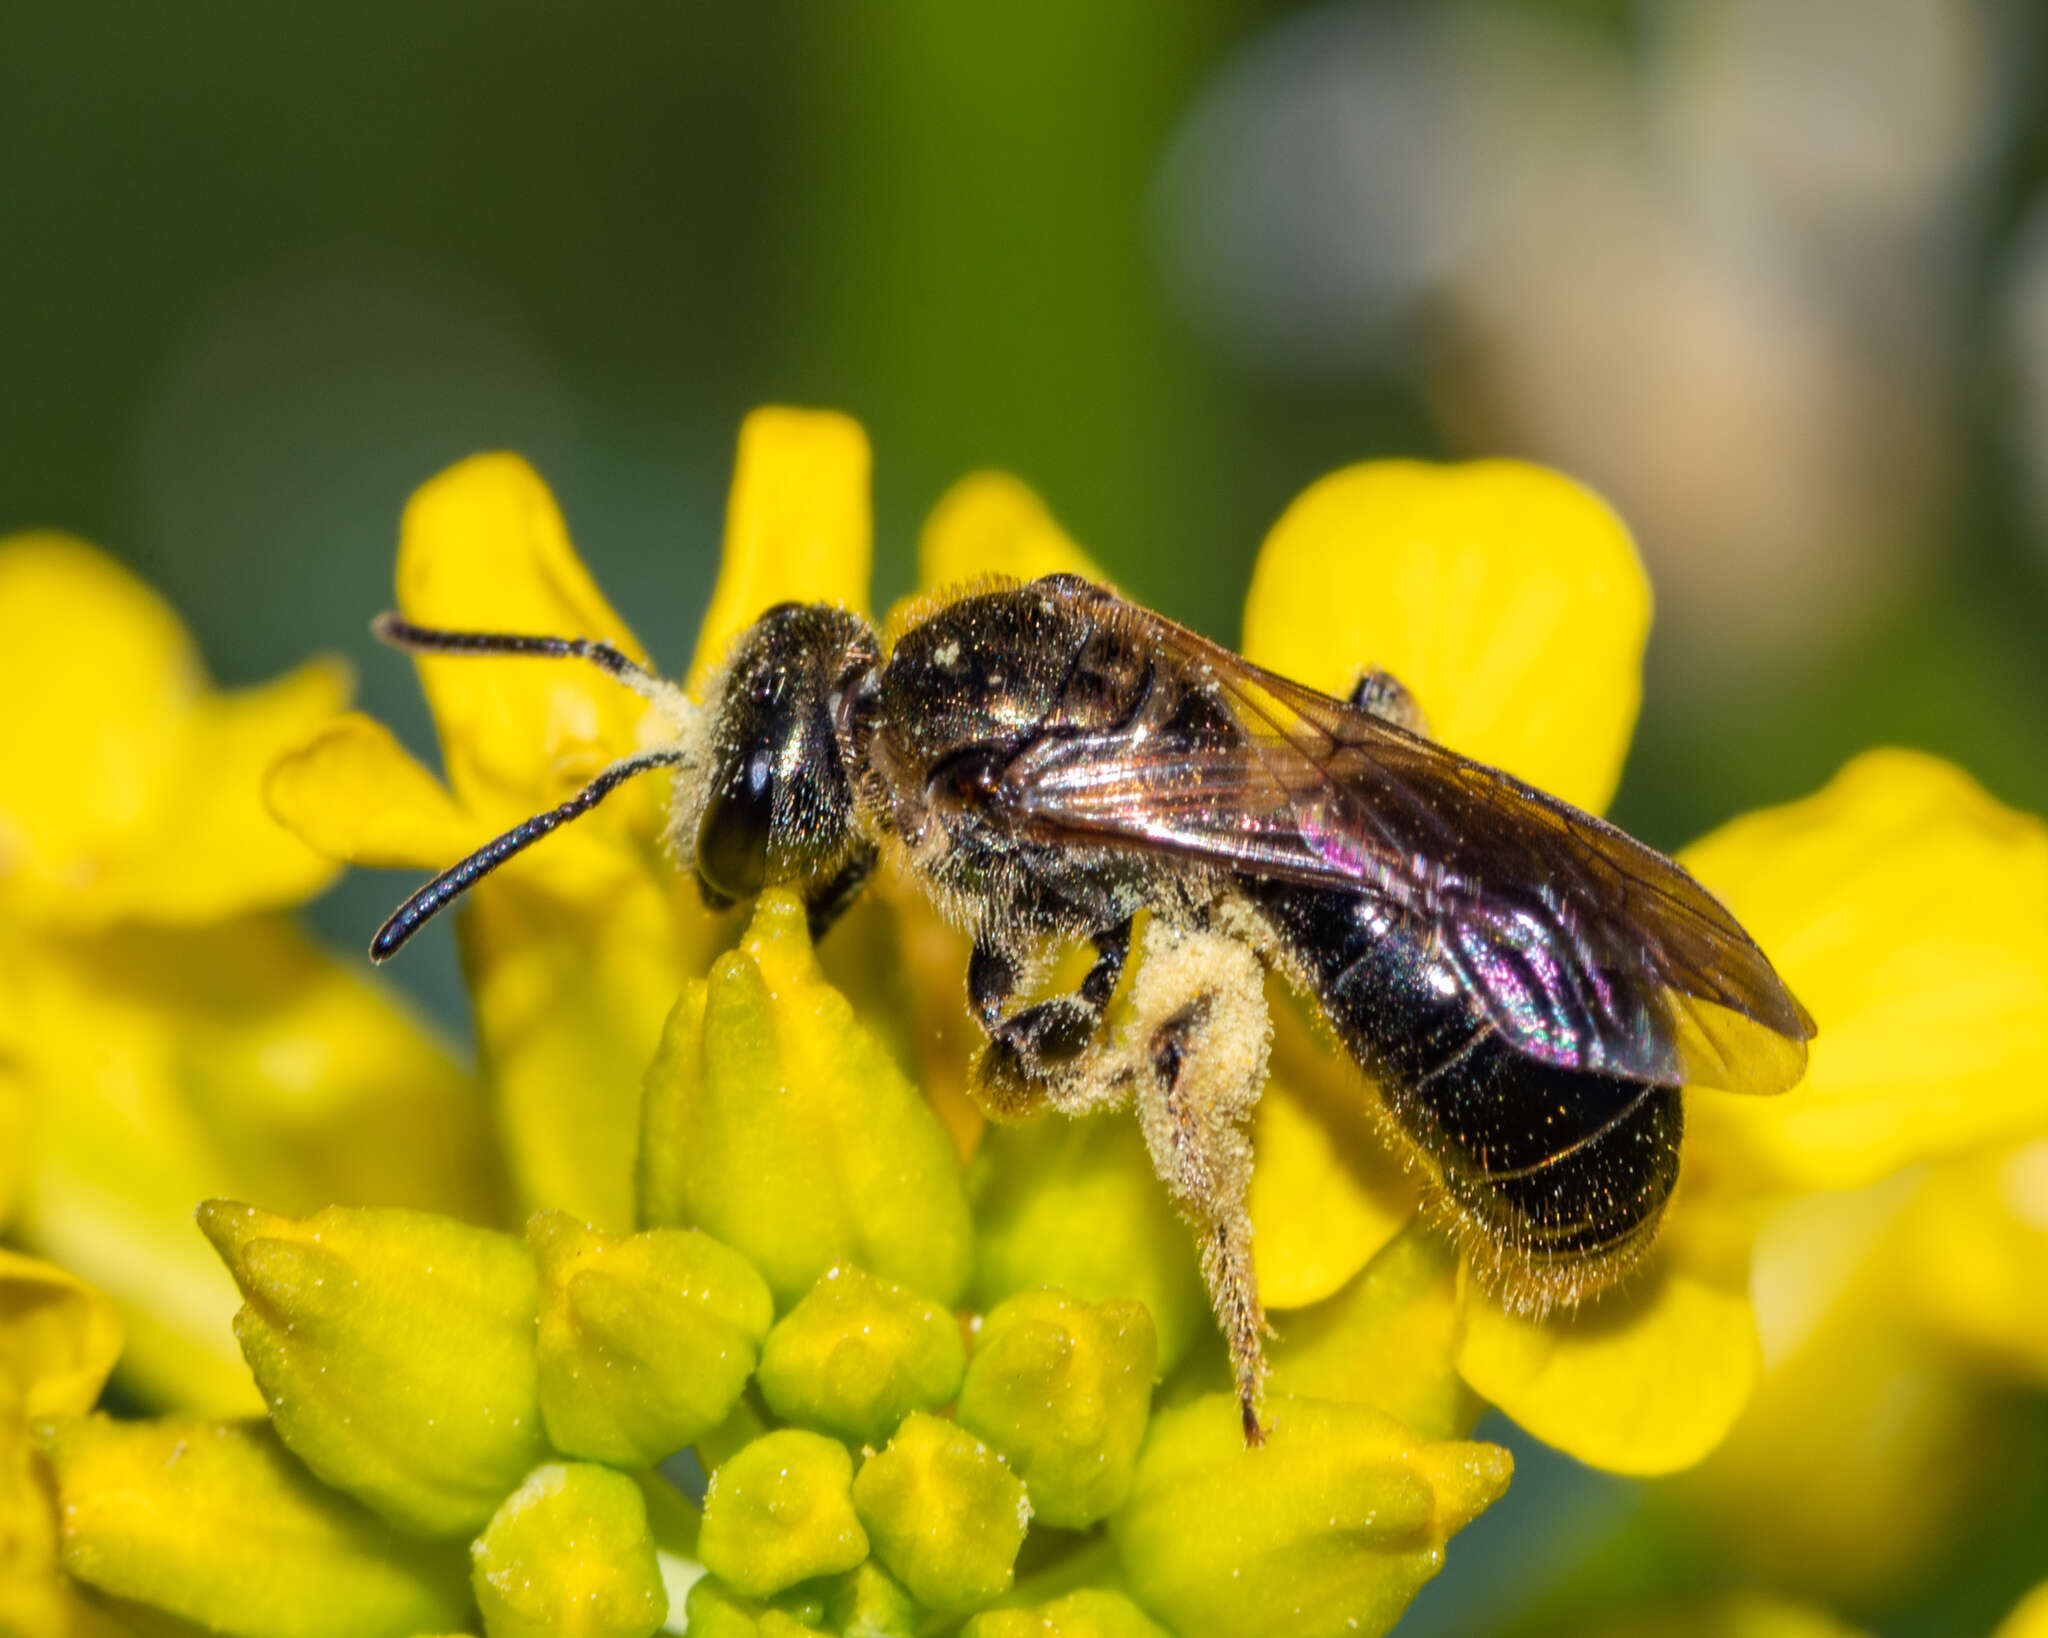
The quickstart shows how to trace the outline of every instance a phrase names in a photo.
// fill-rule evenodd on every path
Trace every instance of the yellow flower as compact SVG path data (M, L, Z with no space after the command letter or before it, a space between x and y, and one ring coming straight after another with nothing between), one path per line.
M2036 931L2048 914L2048 841L2037 821L2005 811L1947 764L1901 751L1862 756L1818 796L1728 825L1679 856L1752 932L1821 1026L1805 1082L1777 1100L1689 1092L1682 1178L1659 1243L1623 1287L1544 1322L1510 1312L1466 1274L1460 1281L1457 1367L1470 1386L1537 1436L1591 1464L1634 1474L1670 1471L1699 1460L1727 1433L1755 1387L1760 1357L1749 1288L1749 1242L1770 1199L1881 1177L1913 1161L2038 1128L2048 1116L2048 963ZM1624 526L1596 496L1554 473L1514 462L1489 461L1449 467L1390 461L1347 468L1310 487L1275 525L1254 568L1241 648L1256 663L1338 694L1370 667L1406 683L1439 741L1597 812L1616 789L1636 714L1651 595ZM1261 1291L1276 1312L1331 1299L1413 1215L1414 1193L1372 1133L1357 1076L1310 1045L1282 1008L1272 1078L1255 1117L1252 1210ZM1089 566L1015 480L980 474L942 501L922 545L928 579ZM1292 1316L1275 1313L1284 1346Z
M641 1079L683 982L702 975L723 931L659 854L663 806L656 781L639 780L532 854L505 866L473 893L458 926L479 1040L521 1204L562 1208L603 1229L631 1229ZM566 795L661 728L642 701L590 667L513 659L421 656L417 664L441 738L446 787L410 757L384 727L361 715L344 717L276 767L267 791L277 816L325 856L358 864L438 869ZM543 482L517 457L490 454L464 462L427 484L408 506L401 531L397 592L400 613L426 626L603 637L639 661L646 655L577 557ZM787 597L864 606L870 546L867 443L859 427L840 415L766 409L746 421L728 515L726 556L691 673L697 680L762 608Z
M1541 1322L1507 1311L1464 1270L1448 1288L1456 1365L1466 1384L1544 1439L1600 1467L1651 1474L1694 1463L1724 1436L1754 1389L1760 1361L1748 1270L1756 1222L1774 1198L1881 1176L1911 1161L2036 1129L2048 1103L2038 1027L2041 966L2014 927L1930 883L1998 880L2030 895L2036 831L1932 758L1875 752L1810 800L1734 823L1683 856L1756 936L1821 1024L1807 1082L1780 1100L1690 1094L1682 1181L1659 1243L1628 1283L1573 1313ZM1395 462L1346 469L1312 487L1283 517L1260 553L1242 646L1252 660L1334 692L1372 666L1403 679L1442 742L1596 810L1616 788L1638 704L1650 595L1626 529L1595 496L1555 474L1508 461L1441 467ZM609 1228L630 1227L635 1108L668 1004L727 935L657 857L658 793L645 783L480 886L462 929L483 1046L522 1195ZM588 669L533 661L425 658L420 666L443 733L446 791L364 718L346 719L276 771L270 797L293 828L335 858L436 867L567 793L654 728L639 701ZM1286 1339L1289 1313L1338 1302L1415 1214L1416 1187L1369 1120L1369 1089L1283 1007L1271 1081L1255 1120L1252 1206L1261 1287ZM603 637L640 652L574 557L547 492L518 462L492 456L460 466L424 489L407 514L398 576L401 611L424 624ZM862 607L868 562L867 446L844 418L777 410L752 417L743 434L720 582L691 673L696 679L759 608L785 596ZM936 509L920 546L925 583L1094 568L1026 487L985 473L964 481ZM1091 1301L1139 1292L1100 1287L1114 1263L1153 1299L1163 1368L1188 1340L1186 1262L1108 1249L1051 1277L1034 1259L1060 1251L997 1186L997 1232L985 1220L977 1296L993 1300L1038 1270ZM915 975L916 1039L957 1054L961 949L912 907L898 937ZM1094 1180L1138 1160L1138 1147L1076 1129ZM919 1070L964 1148L977 1138L922 1043ZM1005 1139L1006 1157L1052 1141Z
M115 1300L131 1337L121 1370L130 1390L148 1399L221 1409L255 1404L225 1326L235 1306L232 1284L190 1227L195 1200L226 1191L307 1209L332 1199L400 1201L475 1214L490 1204L480 1105L445 1053L356 973L323 954L278 911L319 891L334 868L273 821L259 795L267 765L341 708L349 682L339 663L319 660L267 685L229 693L212 690L192 641L165 603L110 558L75 539L39 533L0 540L0 688L14 704L0 721L0 1222L17 1241L92 1279Z
M1800 1107L1717 1110L1728 1124L1710 1134L1770 1198L1807 1185L1764 1218L1754 1273L1767 1363L1758 1393L1722 1447L1665 1495L1686 1535L1771 1583L1871 1605L1912 1581L1985 1509L1999 1506L2025 1426L2013 1394L2048 1386L2048 964L2034 931L2048 912L2048 826L2005 810L1950 769L1896 753L1862 760L1809 806L1822 810L1839 845L1823 860L1789 833L1788 814L1756 816L1729 834L1790 881L1824 868L1861 886L1787 937L1816 969L1815 1003L1854 1023L1816 1055L1816 1095ZM1789 1515L1760 1504L1791 1484L1806 1501ZM1754 883L1760 902L1786 896Z

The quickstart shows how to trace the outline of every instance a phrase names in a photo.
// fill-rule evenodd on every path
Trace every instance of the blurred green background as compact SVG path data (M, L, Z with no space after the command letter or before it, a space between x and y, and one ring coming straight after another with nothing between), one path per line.
M1228 640L1257 541L1295 492L1338 464L1375 455L1532 454L1595 483L1637 529L1661 597L1645 713L1617 817L1668 848L1744 808L1805 793L1865 744L1900 741L1951 755L2013 804L2048 811L2048 108L2040 8L2014 0L1566 0L1485 6L1084 3L681 6L457 2L278 8L230 0L201 8L12 4L0 23L0 528L63 526L111 547L174 598L225 682L253 682L320 648L353 656L366 708L428 744L409 665L370 643L405 497L436 470L480 448L521 450L554 486L594 574L662 661L683 662L710 581L738 419L772 399L846 408L874 438L880 598L906 590L917 525L947 484L977 465L1016 471L1136 596ZM1476 1631L1627 1524L1635 1492L1522 1446L1517 1488L1460 1546L1403 1631ZM1884 1630L1945 1630L1965 1578L1987 1612L2025 1580L2022 1554L1956 1568L1893 1608ZM337 941L363 940L398 890L374 876L345 883L315 913ZM399 977L460 1028L447 938Z

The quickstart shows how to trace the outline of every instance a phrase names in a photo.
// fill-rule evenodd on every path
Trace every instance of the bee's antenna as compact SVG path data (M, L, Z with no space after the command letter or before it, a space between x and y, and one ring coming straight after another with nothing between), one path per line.
M610 642L596 639L449 630L418 625L388 611L372 620L371 629L380 640L409 652L475 656L488 655L576 658L591 661L637 693L663 704L675 691L671 685L630 658Z
M626 779L658 766L672 766L685 760L687 754L678 746L651 749L613 763L567 801L526 820L447 869L417 890L387 919L370 944L370 959L382 963L398 951L426 922L493 870L565 823L588 811ZM508 649L503 651L573 653L602 648L626 668L632 664L604 643L588 643L577 649L566 646L582 640L481 637L473 640L485 643L556 643L566 645L559 649ZM426 632L429 638L453 637L460 640L464 634Z

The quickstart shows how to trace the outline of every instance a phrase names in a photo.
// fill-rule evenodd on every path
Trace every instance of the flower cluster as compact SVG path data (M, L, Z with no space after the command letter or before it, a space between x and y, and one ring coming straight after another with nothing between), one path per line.
M1755 934L1821 1025L1806 1083L1782 1100L1690 1097L1681 1189L1645 1268L1576 1315L1537 1320L1504 1309L1416 1213L1419 1157L1389 1153L1360 1071L1277 989L1274 1074L1255 1116L1251 1205L1259 1281L1274 1321L1266 1448L1246 1450L1192 1248L1124 1115L987 1128L965 1095L960 941L888 880L815 950L799 903L771 891L746 916L710 914L662 858L660 792L644 781L478 885L458 925L493 1121L515 1208L493 1220L481 1170L385 1107L352 1110L354 1141L467 1196L435 1199L348 1175L175 1173L146 1196L179 1188L241 1296L232 1331L268 1419L205 1421L222 1403L181 1377L138 1372L135 1391L178 1414L142 1424L88 1415L118 1334L104 1298L37 1263L12 1275L66 1294L0 1306L0 1562L45 1601L16 1624L49 1633L145 1607L227 1633L842 1633L1294 1634L1385 1631L1444 1560L1446 1540L1506 1489L1507 1454L1468 1437L1487 1404L1592 1465L1650 1475L1697 1464L1739 1425L1763 1370L1750 1266L1760 1230L1805 1200L1935 1161L1942 1177L2048 1132L2047 967L2004 909L1943 884L1994 881L2048 913L2048 836L1929 757L1874 752L1807 801L1735 822L1681 856ZM1548 471L1498 463L1357 466L1314 485L1275 526L1254 574L1242 647L1252 660L1336 692L1371 665L1401 676L1442 741L1597 810L1614 791L1635 715L1650 596L1625 530L1594 496ZM197 922L311 889L327 860L439 868L660 732L640 700L589 669L518 659L425 657L419 668L441 732L445 784L335 697L263 745L272 850L301 863L188 913ZM516 459L484 456L428 484L404 517L399 607L420 624L594 636L643 655L579 562L545 487ZM787 598L866 606L868 449L843 417L764 410L743 431L722 567L691 685L760 608ZM980 474L943 500L920 542L925 584L1095 568L1021 484ZM8 949L84 945L92 874L68 865L27 777L0 793ZM145 1358L178 1295L92 1261L25 1209L23 1241L110 1287ZM2027 1277L2015 1247L2000 1288L1971 1309L1986 1348L2035 1347L2010 1298ZM24 1173L31 1202L86 1158L38 1135ZM262 967L282 924L243 918L206 934ZM54 1018L6 1027L44 1055L98 1025ZM162 679L112 691L81 671L82 705L110 718ZM430 1049L369 1079L383 1091L448 1073ZM168 1056L198 1029L173 1006L157 1018ZM95 1181L117 1201L137 1185L116 1152ZM1920 1243L1971 1222L1961 1186ZM687 1448L708 1480L700 1495L666 1477ZM325 1021L334 1050L364 1029L362 1012Z

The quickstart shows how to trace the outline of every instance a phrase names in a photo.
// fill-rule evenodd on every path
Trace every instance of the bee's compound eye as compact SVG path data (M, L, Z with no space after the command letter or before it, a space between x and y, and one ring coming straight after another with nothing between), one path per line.
M775 785L772 755L765 748L754 751L711 796L700 824L696 854L697 870L709 886L727 898L742 899L756 895L765 884Z

